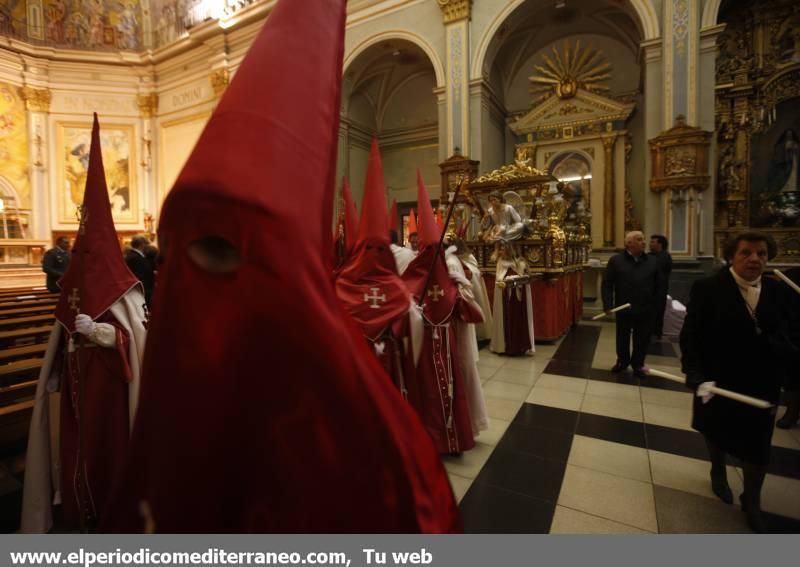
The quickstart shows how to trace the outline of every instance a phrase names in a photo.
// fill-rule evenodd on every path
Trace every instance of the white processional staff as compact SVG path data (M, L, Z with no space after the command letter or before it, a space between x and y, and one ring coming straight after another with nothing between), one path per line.
M710 393L724 397L755 407L763 409L769 409L775 406L764 400L756 398L714 386L710 386L708 390ZM648 369L647 374L667 379L678 383L685 384L685 379L675 375L653 369Z
M615 313L621 311L631 308L631 303L625 303L606 312L601 313L592 317L592 320L597 320L602 318L611 313Z
M779 270L774 268L774 273L782 280L793 289L800 294L800 286L799 286Z

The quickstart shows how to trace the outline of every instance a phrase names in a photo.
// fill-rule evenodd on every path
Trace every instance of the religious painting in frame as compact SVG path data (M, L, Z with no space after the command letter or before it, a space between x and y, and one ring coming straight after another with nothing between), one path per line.
M139 215L138 196L135 175L135 162L134 125L101 124L100 133L101 148L112 215L115 224L139 224ZM82 203L89 163L89 153L91 137L91 123L58 123L56 136L58 204L58 222L62 224L78 224L77 208Z

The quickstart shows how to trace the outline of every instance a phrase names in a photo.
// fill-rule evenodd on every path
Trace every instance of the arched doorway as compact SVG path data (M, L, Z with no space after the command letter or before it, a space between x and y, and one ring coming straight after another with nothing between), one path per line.
M553 4L528 0L518 4L497 27L495 35L486 42L485 55L480 63L484 86L480 96L492 104L480 104L479 131L472 154L481 156L481 171L490 171L513 160L515 146L528 145L536 167L550 169L553 158L566 151L577 151L589 156L594 182L589 184L586 201L594 206L592 233L594 247L611 249L620 245L624 229L626 187L631 187L633 209L643 210L648 197L646 176L647 140L644 117L643 68L640 56L640 44L648 35L652 22L641 18L641 11L628 1L604 0L576 0ZM549 113L544 110L545 103L557 98L564 102ZM557 88L562 83L572 85L572 92L562 92ZM519 122L524 116L525 128L519 128ZM543 108L540 116L532 112ZM579 90L588 96L582 99Z
M368 46L349 61L344 73L342 92L342 117L340 131L339 173L348 177L356 200L361 200L371 139L376 137L380 143L388 201L395 199L401 204L416 201L416 169L420 169L431 193L438 194L439 178L439 106L435 92L440 74L424 48L408 39L388 38Z

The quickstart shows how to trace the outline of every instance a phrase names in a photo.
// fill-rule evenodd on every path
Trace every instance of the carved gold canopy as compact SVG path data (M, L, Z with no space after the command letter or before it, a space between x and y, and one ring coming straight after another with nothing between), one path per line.
M712 133L686 124L683 116L678 116L674 127L649 141L651 152L652 172L650 182L650 189L655 192L692 189L702 191L709 187L710 179L708 168L709 149Z

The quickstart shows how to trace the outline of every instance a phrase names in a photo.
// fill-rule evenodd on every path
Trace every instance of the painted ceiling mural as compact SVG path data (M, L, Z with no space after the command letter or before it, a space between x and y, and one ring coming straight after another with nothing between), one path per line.
M6 7L7 13L0 16L10 18L10 34L25 40L68 48L128 50L140 50L143 44L142 30L143 12L140 0L43 0L34 3L29 0L7 0ZM36 4L41 6L41 15L37 8Z
M1 0L0 5L0 35L9 35L32 43L52 45L57 47L99 50L139 50L166 45L179 37L185 30L210 19L220 19L254 3L259 0Z

